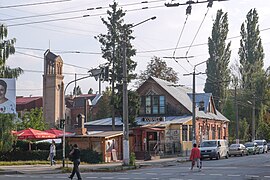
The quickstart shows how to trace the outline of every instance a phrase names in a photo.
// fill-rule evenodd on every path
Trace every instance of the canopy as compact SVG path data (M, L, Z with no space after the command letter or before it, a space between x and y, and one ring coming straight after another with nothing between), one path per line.
M57 136L55 137L62 137L63 135L63 130L59 130L54 128L52 128L48 130L45 130L45 132L51 133L55 135ZM65 132L65 135L70 135L74 133L69 132Z
M56 138L56 135L54 134L42 131L33 129L31 128L29 128L24 130L18 131L14 134L18 137L19 140L27 140L25 139L32 140L36 140L47 139L51 139Z

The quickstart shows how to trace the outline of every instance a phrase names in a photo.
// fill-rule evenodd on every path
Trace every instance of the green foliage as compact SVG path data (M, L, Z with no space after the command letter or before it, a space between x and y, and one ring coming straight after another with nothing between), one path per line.
M98 153L98 152L87 149L88 150L80 150L81 152L81 158L80 158L82 162L91 163L98 163L102 162L102 154Z
M150 76L165 80L170 82L177 83L179 79L177 76L177 72L174 71L173 68L167 66L166 62L161 59L162 58L156 57L154 56L148 64L146 68L146 70L140 72L138 85L142 84L143 82L147 80Z
M9 57L11 55L15 53L15 47L14 47L16 40L15 38L11 39L5 39L8 35L8 31L6 26L5 25L0 23L0 78L18 78L23 72L24 71L20 68L10 68L7 64L7 60Z
M112 93L110 89L107 87L98 103L98 107L99 107L95 117L92 118L97 119L101 119L111 117L111 107L110 103L111 99L111 93Z
M228 88L230 80L230 70L228 67L230 61L231 51L230 49L231 43L226 44L227 35L229 30L228 27L228 15L221 10L218 10L215 21L213 25L212 32L212 36L208 38L208 46L210 56L207 62L207 67L206 71L207 77L204 90L207 93L212 93L214 97L215 105L218 110L222 112L223 108L224 99L226 98L226 89Z
M250 141L251 139L251 135L249 129L250 126L246 119L244 118L245 119L240 119L239 122L239 138L244 142Z
M240 34L241 34L240 47L238 52L240 59L240 72L242 77L242 81L241 86L242 88L250 90L254 90L254 88L258 89L262 88L261 86L257 87L255 85L256 80L255 79L258 74L258 73L262 73L264 55L261 38L260 37L260 32L258 22L259 17L257 12L256 9L251 9L247 14L245 22L242 24Z
M129 90L128 93L128 116L129 122L131 126L135 126L137 125L135 120L138 114L139 114L140 102L140 98L137 92ZM123 96L121 93L116 100L116 104L118 104L118 106L116 106L116 110L118 115L122 117L123 117L123 113L122 115L123 109L123 102L122 98Z
M11 132L14 128L15 127L14 123L15 115L11 114L0 114L0 152L5 153L11 150L12 148L13 142L15 139Z
M135 166L136 165L135 160L136 162L136 157L134 152L131 152L130 155L130 161L129 165L131 166Z
M24 129L31 128L39 130L44 130L48 128L48 126L45 122L43 118L43 113L42 108L34 108L36 109L31 109L30 111L25 113L22 118L20 122L17 122L17 129L20 130Z

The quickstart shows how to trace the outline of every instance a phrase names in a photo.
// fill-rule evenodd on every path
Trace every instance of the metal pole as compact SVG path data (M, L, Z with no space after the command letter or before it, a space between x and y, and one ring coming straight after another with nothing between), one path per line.
M252 141L256 140L255 139L255 94L253 94L253 100L252 107L253 105L252 112Z
M91 75L89 75L87 76L81 77L81 78L70 81L66 86L64 90L64 95L63 93L64 99L63 101L64 103L63 115L65 122L64 121L63 134L63 141L62 143L63 147L62 150L63 148L62 156L63 154L62 159L62 164L64 168L65 166L65 134L66 128L65 130L66 120L65 105L65 95L67 88L71 83L87 78L91 77Z
M239 144L239 126L238 111L237 96L237 86L235 86L235 111L236 125L236 144Z
M196 114L195 110L196 111L195 107L196 109L195 98L195 68L194 66L193 77L193 86L192 101L192 142L193 144L196 143L196 115L195 112Z

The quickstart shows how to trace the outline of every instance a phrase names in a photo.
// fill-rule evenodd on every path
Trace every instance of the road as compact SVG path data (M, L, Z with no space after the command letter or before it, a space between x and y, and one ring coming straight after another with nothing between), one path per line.
M223 180L256 179L270 179L270 153L266 153L268 154L253 155L241 157L232 157L228 159L212 160L203 160L203 169L199 172L196 168L192 171L190 169L190 162L179 163L175 162L167 166L159 167L155 167L143 168L135 170L131 170L123 172L96 172L82 173L83 179L99 179L103 180L110 179L127 180L131 179L136 180L176 180L194 180L198 179L203 180L217 180L225 179ZM43 174L35 174L31 175L27 174L23 175L21 174L19 175L1 175L0 180L3 179L7 180L12 179L16 180L17 179L37 180L44 179L68 179L68 174L53 174L49 175Z

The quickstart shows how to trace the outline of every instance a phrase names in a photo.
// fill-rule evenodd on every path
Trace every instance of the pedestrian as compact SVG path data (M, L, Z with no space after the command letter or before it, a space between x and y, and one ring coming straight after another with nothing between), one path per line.
M54 159L54 158L56 155L56 149L55 142L53 139L52 142L50 146L50 150L49 157L51 166L55 165L56 163Z
M71 157L73 161L73 169L71 175L69 177L70 179L74 179L73 178L76 172L77 178L78 180L82 180L79 169L80 161L80 151L77 144L75 144L74 143L73 148L69 154Z
M197 144L195 142L193 145L192 151L191 149L190 159L192 162L191 169L192 171L195 164L195 162L197 162L197 166L199 169L200 170L201 170L200 157L201 159L200 150L201 149L197 148Z

